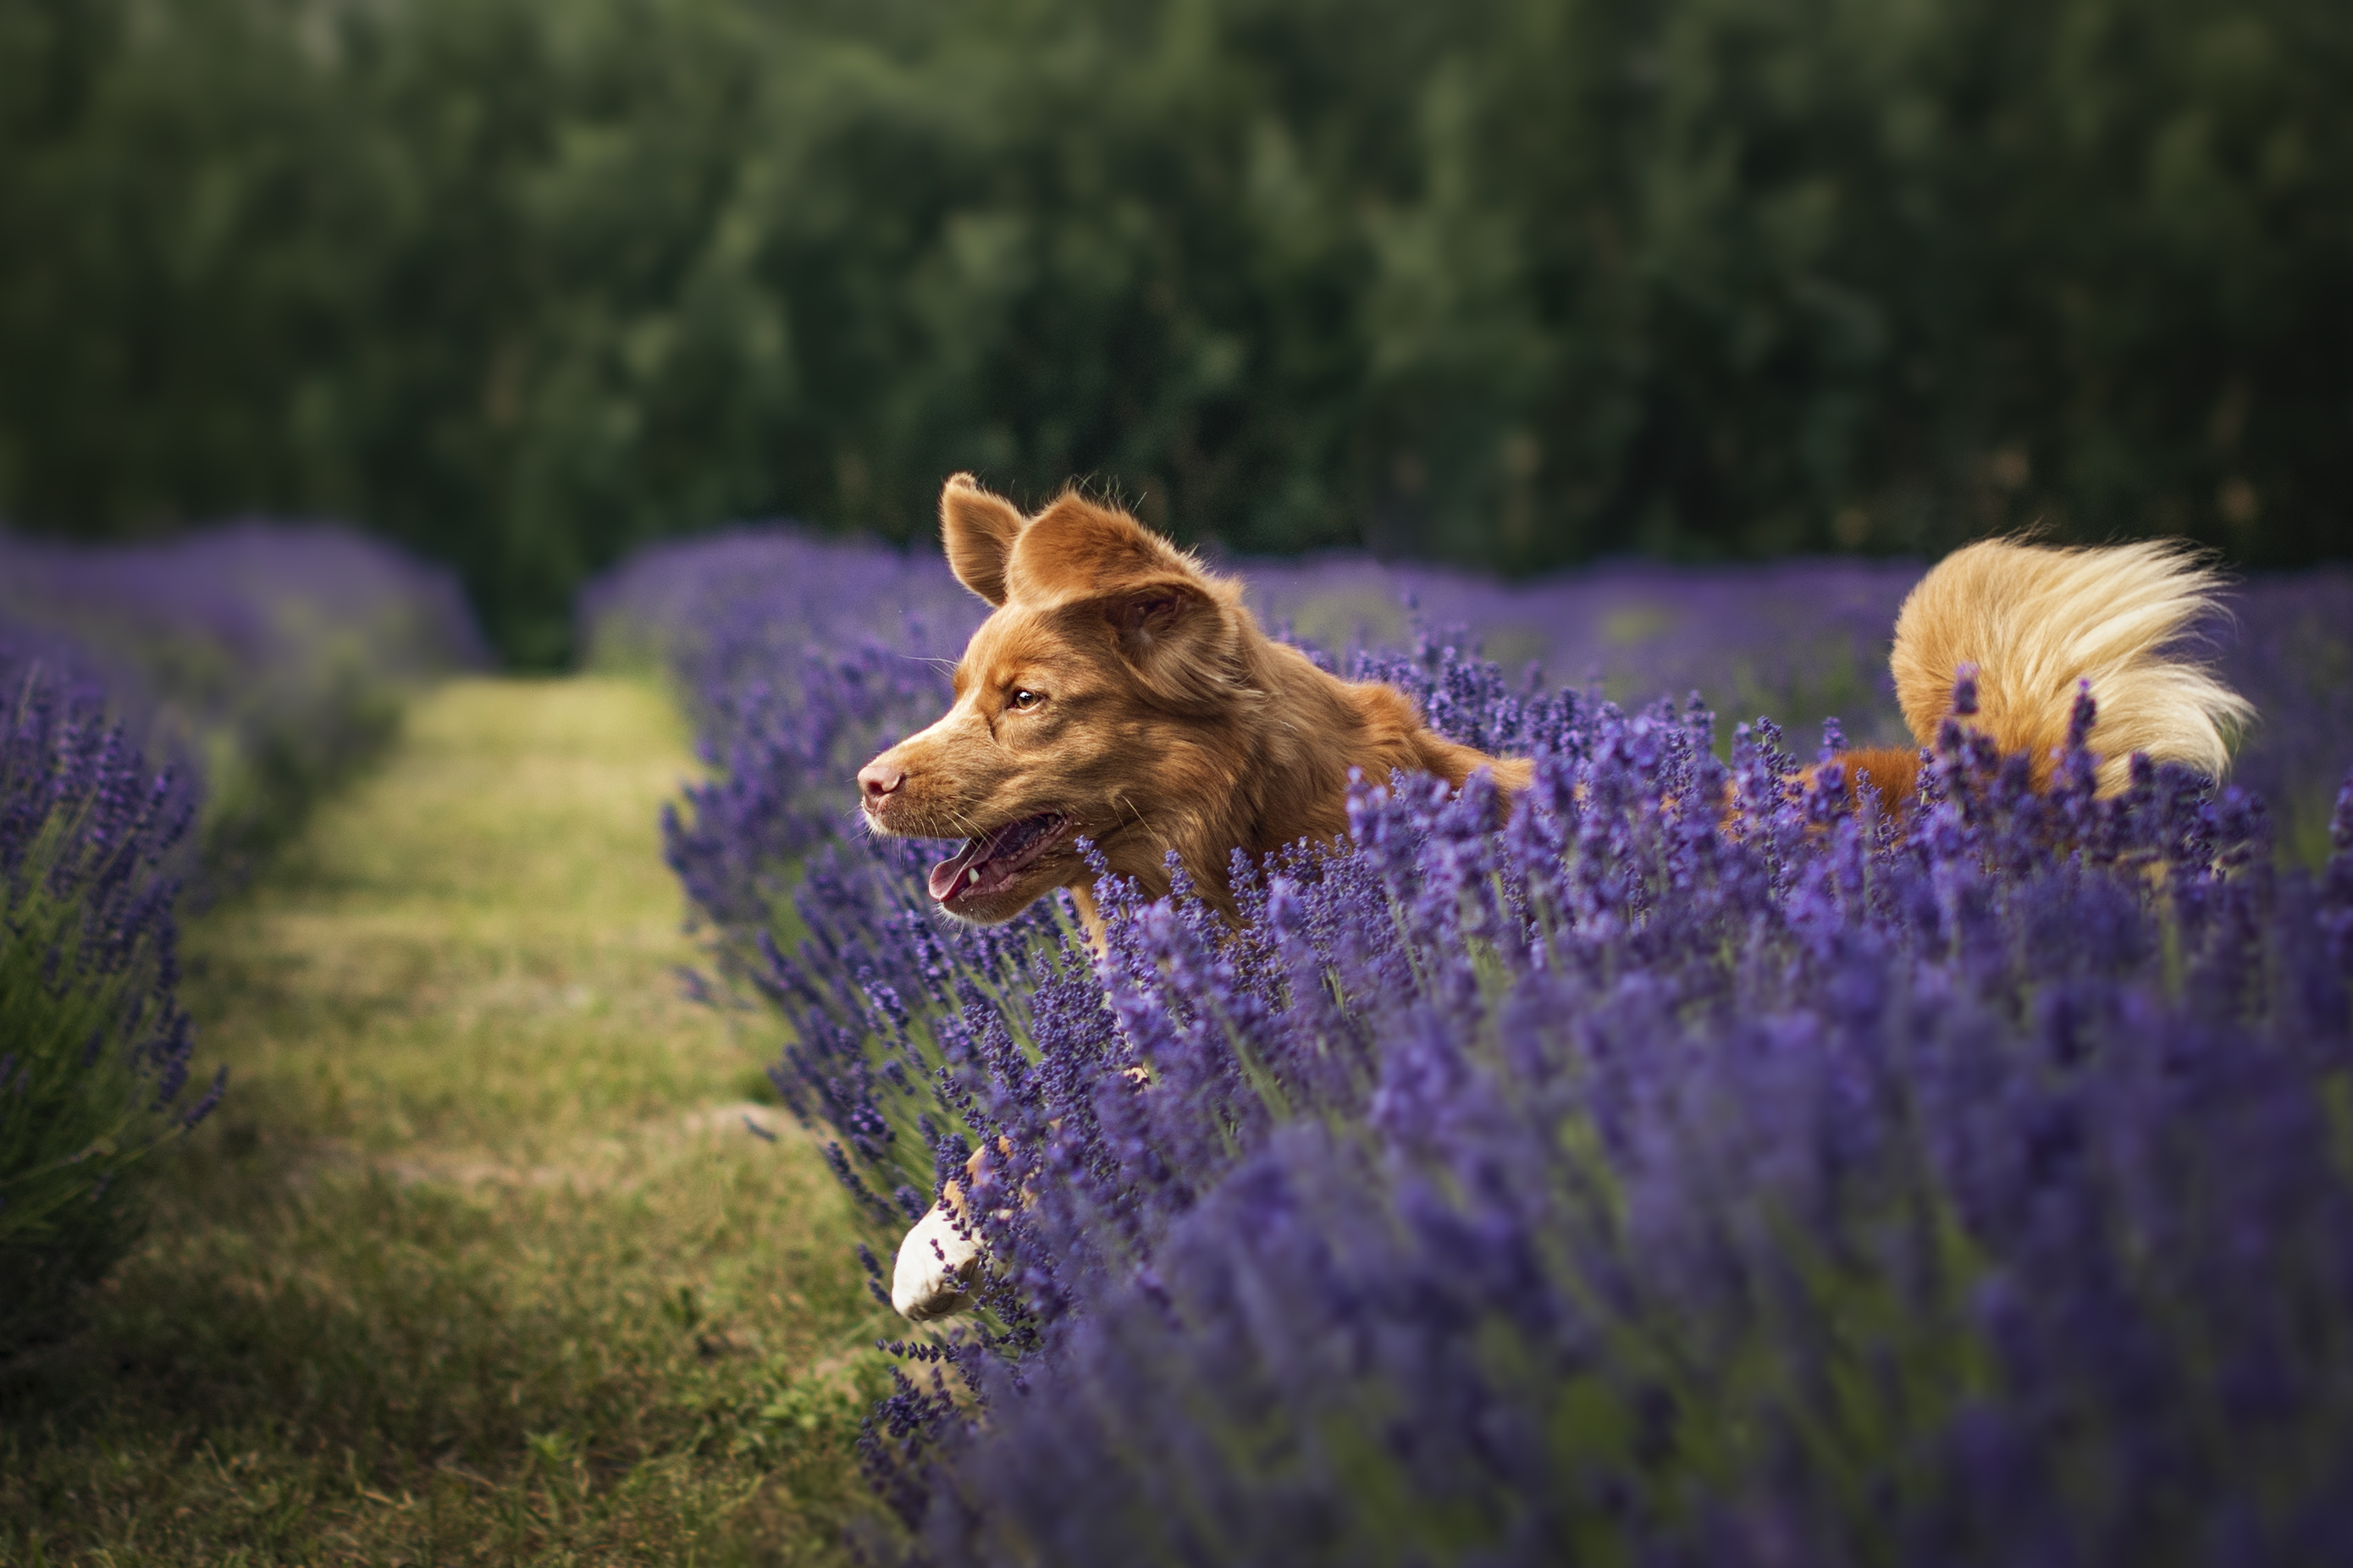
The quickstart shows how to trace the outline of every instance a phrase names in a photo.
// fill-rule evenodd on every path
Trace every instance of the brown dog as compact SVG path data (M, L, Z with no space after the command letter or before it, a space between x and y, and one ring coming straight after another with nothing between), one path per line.
M1345 835L1349 774L1384 782L1395 772L1436 774L1456 787L1482 767L1509 793L1529 782L1531 763L1491 756L1437 736L1395 688L1340 680L1260 630L1233 581L1219 578L1124 514L1068 493L1031 519L960 474L948 480L940 504L946 554L959 580L995 607L959 662L950 712L860 770L865 821L879 833L965 840L930 873L930 894L948 914L983 923L1007 921L1052 889L1066 889L1098 938L1091 871L1073 841L1092 838L1113 868L1155 896L1168 889L1166 856L1174 850L1204 896L1230 910L1225 868L1237 846L1257 856L1303 838L1332 842ZM2166 543L2071 551L1989 541L1948 556L1909 595L1897 623L1893 662L1905 717L1921 746L1933 745L1963 666L1978 668L1978 726L2006 752L2027 752L2045 782L2084 680L2099 695L2094 741L2105 794L2124 787L2134 752L2220 774L2228 763L2227 734L2251 709L2198 666L2168 657L2168 647L2213 610L2214 576ZM961 1190L951 1182L945 1200L902 1243L893 1301L919 1321L959 1308L976 1249L960 1228ZM1918 752L1902 748L1846 754L1849 787L1867 777L1894 809L1915 791Z
M1031 519L960 474L948 481L940 505L947 556L960 581L997 608L974 637L955 675L955 704L939 721L877 757L859 773L866 821L880 833L966 840L931 873L931 895L947 913L980 922L1004 921L1054 888L1068 888L1092 924L1091 873L1072 841L1092 838L1113 868L1156 896L1168 889L1165 856L1174 849L1206 896L1222 904L1231 849L1262 853L1303 837L1328 841L1345 833L1348 773L1384 782L1396 771L1438 774L1458 787L1476 767L1490 767L1507 789L1525 784L1529 763L1494 759L1430 732L1407 698L1388 685L1345 683L1260 631L1235 583L1219 578L1125 515L1068 494Z

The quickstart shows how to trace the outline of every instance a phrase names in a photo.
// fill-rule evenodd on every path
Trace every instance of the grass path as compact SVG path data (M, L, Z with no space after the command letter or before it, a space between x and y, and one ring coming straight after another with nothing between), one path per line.
M672 966L691 958L675 884L659 859L655 812L691 767L677 721L652 689L626 681L459 681L420 700L385 766L324 807L259 885L187 931L188 999L201 1024L199 1060L231 1066L223 1110L160 1170L154 1228L95 1301L90 1328L60 1353L0 1379L0 1561L139 1563L830 1562L852 1483L846 1453L871 1378L878 1315L848 1258L848 1210L811 1146L774 1110L752 1104L758 1058L712 1013L680 1001ZM772 1145L745 1131L747 1114L783 1136Z

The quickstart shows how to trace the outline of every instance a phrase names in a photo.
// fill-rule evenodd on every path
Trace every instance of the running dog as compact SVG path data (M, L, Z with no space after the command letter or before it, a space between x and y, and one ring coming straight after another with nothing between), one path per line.
M959 581L994 607L956 667L950 711L859 771L864 821L878 834L963 840L929 875L929 894L947 915L985 924L1007 921L1051 890L1064 889L1098 942L1102 928L1079 838L1092 841L1113 871L1162 896L1172 850L1205 899L1232 913L1226 868L1236 847L1258 857L1304 838L1330 842L1345 836L1348 779L1431 773L1456 788L1485 768L1508 797L1532 777L1528 760L1492 757L1431 732L1408 697L1388 685L1343 681L1259 628L1235 580L1218 576L1124 513L1069 492L1030 517L960 473L947 480L940 503L944 552ZM2215 608L2216 575L2165 542L2067 550L1997 540L1949 555L1910 593L1896 621L1892 663L1901 708L1920 747L1933 746L1964 666L1977 670L1976 727L2007 753L2024 752L2045 785L2085 680L2099 700L2092 739L2104 795L2124 788L2135 752L2220 776L2251 706L2174 647ZM917 1321L961 1309L977 1257L953 1180L942 1203L906 1237L898 1255L893 1305ZM1916 793L1920 752L1894 747L1841 753L1846 788L1873 787L1892 810Z

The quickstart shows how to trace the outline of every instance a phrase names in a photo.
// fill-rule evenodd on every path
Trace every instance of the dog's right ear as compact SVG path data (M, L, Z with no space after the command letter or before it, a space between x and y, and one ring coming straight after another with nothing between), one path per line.
M1007 598L1006 564L1026 519L1009 502L981 489L972 475L959 472L948 478L942 493L940 508L944 549L955 577L966 587L992 605L1002 605Z

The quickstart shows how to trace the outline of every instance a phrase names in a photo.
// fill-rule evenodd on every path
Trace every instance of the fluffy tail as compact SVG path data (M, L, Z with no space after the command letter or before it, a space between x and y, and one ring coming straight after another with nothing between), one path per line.
M2253 707L2176 646L2217 608L2218 576L2184 547L2165 541L2069 550L1995 541L1971 545L1945 559L1910 593L1898 617L1891 662L1905 718L1922 746L1934 745L1962 665L1976 666L1978 710L1972 722L2007 752L2023 752L2033 760L2038 783L2048 781L2053 754L2066 741L2080 682L2088 681L2097 711L2089 744L2098 757L2101 794L2124 789L2136 752L2220 777L2228 766L2232 739L2253 718Z

